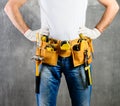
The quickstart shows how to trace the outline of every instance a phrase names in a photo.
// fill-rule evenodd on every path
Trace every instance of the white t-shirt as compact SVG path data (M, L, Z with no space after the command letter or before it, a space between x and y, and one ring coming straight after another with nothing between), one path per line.
M60 40L71 40L75 39L79 37L78 34L79 27L83 27L85 26L86 16L86 12L88 1L89 0L39 0L40 5L41 19L41 27L48 27L50 32L50 37Z

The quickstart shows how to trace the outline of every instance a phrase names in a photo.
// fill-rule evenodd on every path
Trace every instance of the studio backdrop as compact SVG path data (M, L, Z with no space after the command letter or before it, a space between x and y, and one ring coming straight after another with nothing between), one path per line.
M8 18L4 11L4 7L7 1L8 0L0 0L0 106L36 106L35 94L34 90L35 86L35 79L33 67L33 63L30 58L34 55L35 49L35 43L31 42L24 37L13 25ZM117 16L113 22L108 28L102 35L102 36L97 39L93 41L95 51L94 54L95 57L93 61L93 89L91 101L91 106L120 106L120 11ZM40 15L38 1L36 0L28 0L28 2L21 8L21 12L26 22L30 27L32 30L40 28ZM86 26L92 28L94 27L101 17L103 12L104 12L104 7L100 5L97 1L98 0L89 0L89 4L87 12L87 21ZM66 83L63 75L62 78L58 96L57 101L57 106L71 106L71 103ZM120 6L120 0L119 1L118 0Z

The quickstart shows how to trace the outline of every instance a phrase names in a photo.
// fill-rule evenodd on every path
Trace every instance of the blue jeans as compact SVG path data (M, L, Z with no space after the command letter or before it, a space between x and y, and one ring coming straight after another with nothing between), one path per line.
M69 91L70 96L71 100L72 106L90 106L90 101L92 86L89 86L86 88L83 86L82 79L80 74L83 74L84 77L84 66L82 65L75 67L73 65L72 58L71 56L66 58L60 57L58 59L57 66L52 66L45 64L42 65L41 73L40 86L40 94L36 94L37 100L37 106L56 106L56 100L60 83L61 78L61 74L63 73L65 77ZM90 65L91 67L91 64Z

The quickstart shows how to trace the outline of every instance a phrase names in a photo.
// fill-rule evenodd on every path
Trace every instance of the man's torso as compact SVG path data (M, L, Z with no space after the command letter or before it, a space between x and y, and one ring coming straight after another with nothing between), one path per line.
M81 27L85 26L86 16L86 12L88 0L41 0L39 1L40 3L41 21L41 27L48 27L50 32L50 37L61 40L70 40L78 38L78 33L79 27Z

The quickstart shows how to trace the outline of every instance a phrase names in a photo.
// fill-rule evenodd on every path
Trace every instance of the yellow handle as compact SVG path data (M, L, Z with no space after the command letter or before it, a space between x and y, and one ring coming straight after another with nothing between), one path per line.
M36 61L36 76L39 76L39 68L40 62L38 61Z
M80 45L80 49L81 51L88 50L89 46L88 48L88 42L86 40L82 40Z
M88 39L88 37L87 37L81 33L80 35L79 33L79 37L84 40Z
M39 33L36 33L36 41L39 42Z
M88 37L81 33L80 32L79 36L81 39L86 40L90 40L92 39Z
M88 43L90 47L92 54L94 51L92 41L92 39L86 36L81 33L80 35L79 33L79 37L83 40L86 40Z
M92 80L90 68L90 64L89 66L85 67L85 71L88 71L88 73L90 85L92 85Z

